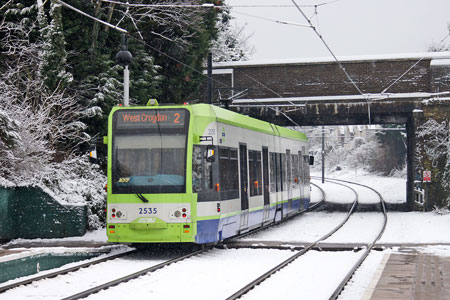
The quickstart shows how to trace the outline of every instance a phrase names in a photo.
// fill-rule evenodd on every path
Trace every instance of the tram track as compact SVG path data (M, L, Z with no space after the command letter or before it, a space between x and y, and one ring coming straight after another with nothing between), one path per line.
M297 259L305 254L316 246L320 242L326 239L343 227L355 210L357 206L358 202L358 195L356 191L352 188L340 183L336 183L336 184L344 186L350 189L355 194L355 198L351 207L346 216L340 223L327 233L318 239L308 245L303 249L298 252L271 269L242 288L230 296L225 299L229 300L238 299L269 278L274 274L282 269ZM325 201L325 192L323 201Z
M80 299L84 298L101 291L139 277L141 276L155 271L161 269L174 263L191 257L197 255L201 254L211 249L214 246L209 246L202 249L174 259L143 270L117 279L82 292L76 294L62 299L65 300L71 300ZM315 209L325 203L325 192L319 185L313 184L319 189L322 195L321 200L307 208L300 211L288 217L283 219L276 224L284 223L284 222L302 214L306 212L311 211ZM239 236L239 238L252 234L259 232L273 226L273 223L261 227ZM357 203L357 195L355 201Z
M181 249L182 254L172 258L158 259L163 261L159 263L157 258L155 265L147 259L146 251L139 251L135 249L122 253L99 259L94 261L90 261L74 267L68 268L40 276L3 286L1 291L7 294L0 293L0 299L5 296L15 298L15 291L8 291L17 288L27 288L27 285L34 289L42 284L45 291L45 284L49 282L42 279L59 280L55 278L60 275L69 276L67 282L73 281L72 277L81 279L85 276L90 277L93 272L97 272L105 267L100 267L97 269L91 269L96 265L102 263L108 263L109 269L123 268L128 269L129 262L133 262L133 268L135 271L129 273L125 272L126 275L120 277L120 275L114 278L114 275L108 277L113 279L93 287L89 282L84 284L86 289L71 295L69 291L55 292L61 294L52 294L50 298L65 299L82 299L106 289L110 288L152 272L162 269L170 265L210 250L213 247L202 247L200 250L197 246L197 249ZM137 257L126 260L117 261L116 259L126 258L134 253ZM146 264L151 266L143 268L141 265L142 258L146 260ZM82 275L75 273L81 269L87 269ZM102 273L96 276L100 278L104 277ZM173 252L169 257L175 255ZM32 297L40 297L36 295ZM12 295L7 292L12 292ZM72 290L76 291L76 288ZM44 296L46 299L48 296Z
M374 189L366 185L348 181L336 179L326 179L326 181L337 184L343 185L351 189L356 194L356 190L347 185L352 184L361 186L369 189L376 193L380 202L380 209L383 214L384 221L380 229L373 240L362 247L364 252L352 266L337 286L329 298L330 299L337 299L344 288L351 279L354 274L368 256L376 243L381 237L385 229L387 221L387 215L384 200L380 193ZM348 220L355 210L358 202L356 197L345 219L341 223L328 233L323 236L319 239L310 244L275 267L265 273L232 295L227 298L227 300L240 298L247 293L266 280L274 274L282 269L310 250L317 249L318 242L325 240L339 230Z
M170 265L189 258L203 253L210 250L213 247L206 247L199 250L194 251L185 255L180 256L169 260L151 267L147 268L119 278L100 285L75 294L68 297L62 298L62 300L69 300L82 299L106 289L110 288L137 278L146 274L151 273L164 268Z
M94 265L130 255L130 254L135 253L136 249L131 249L131 250L112 255L109 255L105 257L94 259L84 263L79 264L75 266L48 273L38 276L34 276L31 278L26 279L9 284L8 285L0 286L0 294L8 290L27 285L40 280L46 279L50 279L60 275L64 275L73 272L77 271L83 268L87 268Z
M376 193L380 199L381 211L383 214L383 224L380 230L377 235L367 246L365 251L360 258L352 267L345 276L329 298L333 300L338 298L341 293L356 271L361 265L369 255L376 243L381 237L385 230L387 222L387 214L386 207L384 199L380 193L371 187L366 185L349 181L336 179L326 179L327 181L332 182L344 182L348 184L352 184L364 187L369 189Z

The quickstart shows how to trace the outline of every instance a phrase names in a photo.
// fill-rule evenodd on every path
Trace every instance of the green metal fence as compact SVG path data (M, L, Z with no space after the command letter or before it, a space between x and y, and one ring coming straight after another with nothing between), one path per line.
M87 218L85 205L79 205L61 204L41 189L36 187L22 187L8 188L0 187L0 228L0 240L7 240L17 238L58 238L72 236L80 236L86 234L86 228Z

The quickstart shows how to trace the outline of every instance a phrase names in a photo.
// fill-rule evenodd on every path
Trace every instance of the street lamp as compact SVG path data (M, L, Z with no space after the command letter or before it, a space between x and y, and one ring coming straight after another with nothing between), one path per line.
M132 56L130 52L128 50L128 42L127 35L123 33L122 38L122 43L121 50L116 54L115 59L117 63L118 64L124 67L124 94L123 105L125 106L129 106L129 72L128 65L131 64L132 60Z

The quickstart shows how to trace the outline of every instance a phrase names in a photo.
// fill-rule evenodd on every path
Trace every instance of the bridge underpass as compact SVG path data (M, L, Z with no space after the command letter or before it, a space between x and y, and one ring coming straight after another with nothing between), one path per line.
M407 203L407 209L414 209L414 199L413 192L414 188L415 172L414 160L415 138L414 127L415 119L420 120L423 114L422 107L423 94L418 97L406 98L396 101L389 99L371 101L342 99L315 99L310 98L306 101L303 99L291 99L287 102L281 99L274 99L274 103L269 100L236 100L229 107L243 114L284 126L290 126L353 125L398 124L406 127L407 137L407 183L406 187Z
M414 185L415 175L418 170L427 170L431 168L430 163L423 160L419 163L415 155L417 143L416 128L430 118L446 122L447 126L450 113L450 51L441 53L428 53L393 56L364 57L341 60L341 65L351 76L353 83L349 80L336 62L328 60L297 61L220 63L215 65L213 70L215 101L220 101L231 109L250 116L285 126L355 125L374 124L396 124L405 125L407 132L407 209L431 209L442 197L446 198L448 192L442 185L442 172L437 168L433 169L435 184L425 186L429 197L421 208L414 201ZM358 85L359 91L354 87Z

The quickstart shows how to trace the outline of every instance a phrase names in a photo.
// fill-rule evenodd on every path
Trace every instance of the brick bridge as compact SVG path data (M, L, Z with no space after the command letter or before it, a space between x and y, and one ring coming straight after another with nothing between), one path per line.
M414 209L415 205L413 192L415 170L430 169L429 162L423 161L419 164L414 156L417 140L415 129L430 117L447 124L450 113L450 64L450 52L389 55L346 57L339 58L340 64L331 59L280 60L274 61L218 63L213 65L213 101L220 100L232 109L251 116L285 126L292 126L296 123L301 126L373 124L404 124L407 130L407 203L408 209ZM446 197L445 188L436 182L426 193L429 197L423 207L430 210L438 198ZM437 169L433 171L434 181L442 181L442 170ZM206 100L206 94L202 100Z

